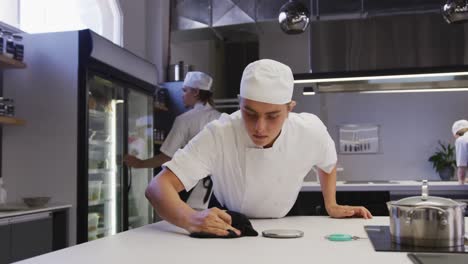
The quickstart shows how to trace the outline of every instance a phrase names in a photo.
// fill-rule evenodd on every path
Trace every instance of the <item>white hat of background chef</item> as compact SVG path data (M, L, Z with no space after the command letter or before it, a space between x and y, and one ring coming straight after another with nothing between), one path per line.
M138 118L136 121L136 126L139 127L147 127L153 124L153 117L151 116L145 116Z
M183 86L185 86L193 88L197 88L201 90L211 91L211 88L213 80L209 75L202 72L197 71L187 72L185 79L184 80Z
M457 120L459 121L455 121L452 127L452 132L454 136L455 136L458 131L462 129L468 128L468 120Z
M294 80L291 69L286 65L276 61L268 59L263 59L250 63L244 70L242 77L240 89L240 96L244 98L256 101L273 104L283 104L291 102L293 92Z

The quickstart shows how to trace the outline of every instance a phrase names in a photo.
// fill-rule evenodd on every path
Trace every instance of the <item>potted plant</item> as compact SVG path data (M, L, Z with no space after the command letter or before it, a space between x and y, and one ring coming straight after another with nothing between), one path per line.
M442 180L449 180L453 177L455 169L456 164L455 159L454 147L450 144L445 145L439 141L438 143L440 148L431 156L427 159L432 163L433 167L439 175Z

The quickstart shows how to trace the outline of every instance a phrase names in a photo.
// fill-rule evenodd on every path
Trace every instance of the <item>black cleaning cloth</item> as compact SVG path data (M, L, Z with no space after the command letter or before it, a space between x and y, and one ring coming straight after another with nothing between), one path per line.
M231 226L241 231L241 235L239 236L233 231L232 230L228 230L229 234L226 236L220 236L203 232L199 232L191 233L190 235L191 237L200 238L235 238L245 236L258 236L258 232L254 229L251 223L247 217L243 214L236 212L227 210L226 213L228 213L231 217L232 221L232 225Z

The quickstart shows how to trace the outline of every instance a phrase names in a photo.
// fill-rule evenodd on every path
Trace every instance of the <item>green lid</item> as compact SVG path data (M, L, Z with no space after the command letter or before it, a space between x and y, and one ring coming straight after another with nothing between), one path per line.
M353 236L352 236L348 234L331 234L325 237L331 241L349 241L353 240Z

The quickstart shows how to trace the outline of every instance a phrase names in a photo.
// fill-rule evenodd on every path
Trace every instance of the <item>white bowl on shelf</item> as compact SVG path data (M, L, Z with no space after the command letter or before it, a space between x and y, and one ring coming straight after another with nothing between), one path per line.
M29 207L32 208L38 208L43 207L50 201L51 197L47 197L45 196L43 197L24 197L22 198L24 203Z

